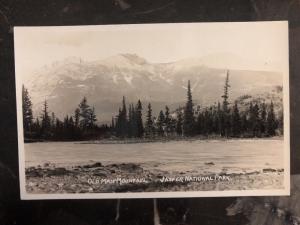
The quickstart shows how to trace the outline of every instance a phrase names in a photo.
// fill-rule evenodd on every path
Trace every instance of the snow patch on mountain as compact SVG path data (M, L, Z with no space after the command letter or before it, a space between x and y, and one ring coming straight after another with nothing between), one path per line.
M101 60L88 62L78 58L68 58L64 60L47 65L36 72L31 79L24 82L29 91L33 104L35 112L39 112L45 99L49 99L49 109L59 115L63 116L67 113L73 113L79 102L83 96L87 97L90 105L94 105L100 121L111 120L111 115L115 113L119 106L123 95L127 97L128 103L135 103L140 98L144 104L144 108L148 102L153 103L153 113L167 105L173 105L177 107L186 101L186 97L187 81L190 80L193 94L193 100L198 104L212 104L221 100L226 73L229 68L230 75L229 79L230 87L229 99L235 99L243 95L251 93L252 97L258 95L264 92L271 93L275 86L282 86L282 74L271 72L239 70L234 70L229 67L223 68L216 68L207 66L202 58L198 59L188 59L170 63L150 63L144 59L134 54L120 54Z

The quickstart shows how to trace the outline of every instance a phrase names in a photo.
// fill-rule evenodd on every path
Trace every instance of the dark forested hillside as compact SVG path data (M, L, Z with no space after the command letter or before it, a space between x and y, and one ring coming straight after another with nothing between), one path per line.
M195 104L193 99L192 86L193 84L189 79L187 85L186 103L171 111L168 105L159 110L158 114L154 113L152 107L151 102L143 102L140 100L134 103L128 103L125 96L123 96L119 109L115 108L115 113L111 114L111 123L99 123L97 117L97 113L94 106L89 105L87 97L82 98L77 107L74 105L74 113L70 114L66 113L63 119L57 118L55 112L50 110L46 99L43 103L41 112L36 112L37 116L34 119L33 107L30 96L30 92L23 85L23 122L25 137L26 141L59 140L80 140L106 138L123 138L168 139L192 137L206 138L210 137L214 138L221 137L229 138L270 137L283 134L283 122L282 89L278 88L266 94L253 96L249 95L244 95L232 100L230 96L231 87L229 71L228 70L224 82L223 93L220 97L221 101L216 102L210 105L205 105Z

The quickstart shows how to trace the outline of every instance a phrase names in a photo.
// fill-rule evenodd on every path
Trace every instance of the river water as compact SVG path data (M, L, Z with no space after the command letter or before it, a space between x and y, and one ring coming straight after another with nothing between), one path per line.
M159 169L171 171L193 171L218 172L222 171L227 172L245 172L259 170L266 168L273 168L275 169L284 168L284 159L283 140L273 139L242 139L240 140L207 140L185 141L173 141L162 143L157 142L153 143L117 144L91 144L76 142L57 142L25 143L25 157L26 167L31 166L42 165L47 162L64 165L68 165L98 162L105 164L114 163L140 163L144 168L151 169Z

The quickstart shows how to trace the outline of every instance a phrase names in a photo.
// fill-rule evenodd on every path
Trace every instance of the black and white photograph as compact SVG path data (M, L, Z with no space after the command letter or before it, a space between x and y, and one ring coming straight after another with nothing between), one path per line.
M130 198L200 197L235 196L267 196L290 195L289 111L288 23L284 21L266 22L191 23L80 26L14 27L14 33L19 162L21 199Z

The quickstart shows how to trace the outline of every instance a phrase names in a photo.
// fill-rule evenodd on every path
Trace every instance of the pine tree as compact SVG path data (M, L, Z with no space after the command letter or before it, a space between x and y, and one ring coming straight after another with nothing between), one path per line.
M218 117L217 106L214 104L212 112L212 133L215 134L219 134L219 124Z
M80 119L79 123L81 128L85 129L89 126L90 120L90 108L88 104L87 105L87 100L85 96L80 103L78 107L79 107L80 113L79 112L80 118Z
M132 129L132 133L133 137L137 137L139 136L138 133L139 132L138 129L138 120L137 113L136 109L133 104L131 104L132 112L132 123L131 125Z
M232 134L235 138L236 137L240 136L241 132L241 120L239 111L238 106L236 101L233 107L231 119L231 124Z
M70 116L69 119L69 123L70 127L74 127L74 121L72 116Z
M217 117L216 121L217 125L217 134L221 135L220 136L222 135L224 130L223 125L223 113L221 109L221 105L219 101L217 107L217 113L216 117Z
M248 131L248 122L246 113L243 113L242 117L241 118L241 130L243 134L243 136L247 135Z
M283 135L284 129L283 125L284 127L284 121L283 110L280 110L278 114L278 128L280 135Z
M80 109L78 108L76 108L74 114L75 121L74 122L75 127L79 127L80 115Z
M67 130L69 126L69 117L67 114L64 118L64 123L63 123L65 130Z
M188 81L187 101L184 111L183 128L183 135L186 136L190 136L194 135L194 125L195 125L193 105L191 89L190 85L190 81Z
M276 130L277 126L276 119L274 111L274 106L272 100L267 114L267 132L268 136L274 136L276 134Z
M134 110L131 104L129 106L128 121L128 135L129 137L133 137L134 135L134 121L133 114L134 114L133 112Z
M116 130L116 135L123 138L128 136L129 126L129 124L127 116L127 112L125 96L123 96L122 103L122 108L119 109L119 113L117 117Z
M229 83L229 71L227 71L225 82L224 89L224 94L222 95L223 101L223 111L226 113L228 113L228 106L229 104L228 99L229 97L228 90L230 86Z
M166 128L165 127L166 131L167 136L169 132L170 133L172 130L171 118L170 116L169 107L167 106L165 106L165 121L164 121Z
M31 129L33 122L32 104L29 94L28 90L23 85L22 88L22 101L23 119L23 126L26 136L26 133L31 131Z
M136 121L137 131L137 137L143 137L144 133L144 130L142 118L142 104L140 100L138 100L135 110Z
M154 128L152 114L152 108L150 102L148 105L147 118L146 116L145 132L147 137L153 137L154 132Z
M55 133L55 138L59 140L63 139L64 137L64 127L62 122L57 118L56 120Z
M114 130L115 128L115 120L113 116L112 118L111 125L111 129Z
M122 108L120 116L120 125L121 133L121 137L124 137L128 136L128 123L127 112L125 96L123 96L122 103Z
M203 113L199 111L198 114L196 122L195 129L196 134L203 134L203 124L204 122Z
M266 133L267 117L266 104L264 103L263 102L261 106L260 117L260 131L263 135L264 134Z
M121 108L119 108L118 114L116 120L115 130L116 132L116 136L120 137L121 135L121 122L122 124L121 119L122 119L121 116Z
M183 136L182 135L182 130L183 122L182 113L180 112L178 112L178 114L176 126L176 131L177 135Z
M55 113L53 111L51 114L51 129L55 129L55 125L56 121Z
M259 108L257 104L256 103L253 107L252 101L250 104L249 111L249 127L253 137L256 137L260 136L260 131L259 114Z
M202 130L202 134L207 135L210 133L211 124L210 113L208 109L206 108L204 111L202 116L203 116Z
M122 113L123 115L125 120L127 120L127 110L126 105L125 96L123 96L122 103Z
M51 134L49 134L51 126L51 121L48 110L48 104L46 100L45 100L43 105L42 116L41 114L42 123L41 121L42 125L41 123L42 135L46 138Z
M97 120L95 112L95 109L93 105L92 109L89 110L89 127L91 128L95 127L95 123Z
M224 93L221 97L223 98L222 113L222 135L227 137L229 135L230 129L230 120L229 104L228 100L229 96L229 93L228 93L230 85L229 84L229 71L227 71L224 88Z
M164 114L162 110L161 110L158 117L157 122L157 131L159 136L163 136L164 134L164 128L166 119Z
M34 133L34 137L36 138L40 138L41 132L41 127L40 122L38 118L38 116L35 121L32 125L32 130Z
M63 139L69 139L70 137L70 128L69 121L69 117L67 114L64 118L63 123L63 131L62 133Z
M40 122L38 118L36 118L36 122L35 123L37 128L40 128Z
M207 125L207 130L208 134L211 134L213 131L213 124L214 126L213 121L213 108L214 107L210 106L207 113L207 123L206 121Z

